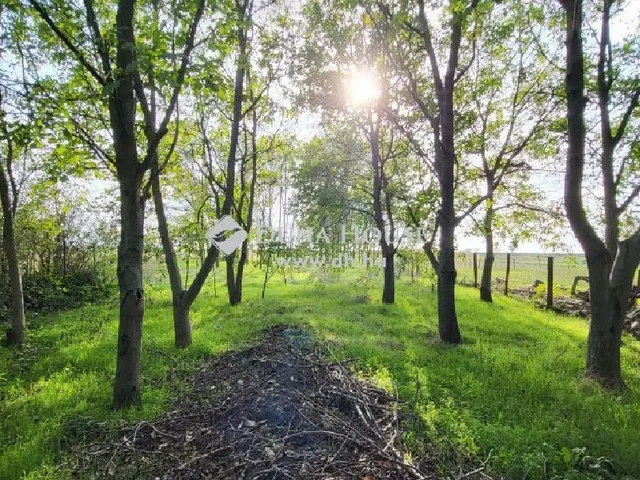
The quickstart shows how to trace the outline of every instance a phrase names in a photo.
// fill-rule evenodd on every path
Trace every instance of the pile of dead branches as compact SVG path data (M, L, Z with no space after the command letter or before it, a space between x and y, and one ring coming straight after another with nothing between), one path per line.
M325 362L327 352L319 351L304 331L281 327L269 331L261 344L243 351L226 354L210 361L194 375L191 390L180 394L173 411L152 422L144 422L124 428L113 438L83 446L79 449L74 471L79 478L222 479L245 478L258 479L412 479L435 478L435 464L426 460L416 466L407 461L403 451L400 408L396 399L387 392L353 377L345 362Z

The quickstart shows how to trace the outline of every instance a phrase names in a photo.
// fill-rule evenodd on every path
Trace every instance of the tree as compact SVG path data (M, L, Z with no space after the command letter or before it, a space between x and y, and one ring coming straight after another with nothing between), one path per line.
M395 303L395 257L398 247L396 232L395 208L399 197L393 176L402 169L397 167L407 158L408 148L388 114L389 107L395 100L393 93L399 80L396 74L391 68L385 46L387 39L385 34L373 28L372 13L359 4L355 11L348 5L341 5L341 8L323 9L319 2L310 2L306 7L309 42L305 46L306 73L305 78L310 87L309 103L323 112L327 122L355 127L368 144L370 160L369 179L370 211L378 233L380 248L384 263L383 303ZM377 86L361 93L358 88L368 88L363 83L369 82Z
M20 130L20 125L10 131L4 109L4 95L0 85L0 133L5 145L2 161L0 163L0 200L2 207L3 218L2 231L2 248L4 256L8 265L9 279L11 287L11 326L7 333L8 344L22 345L25 341L26 335L26 327L21 275L15 233L15 217L17 209L19 192L13 170L13 165L16 155L17 146L16 138L17 134L16 130Z
M34 78L26 72L33 66L33 59L24 52L25 43L24 39L25 25L23 16L18 12L0 5L0 25L5 33L0 40L0 47L2 67L0 71L0 179L0 202L2 209L2 259L3 269L6 261L11 292L11 327L6 331L8 344L23 345L26 339L26 326L20 262L16 234L16 219L21 191L30 169L33 168L31 153L37 143L44 117L34 99Z
M219 255L217 248L213 244L209 247L206 256L201 259L200 267L191 284L187 288L183 283L182 277L173 242L171 238L163 197L160 175L169 163L176 149L180 135L188 137L190 129L196 129L197 125L192 121L187 121L185 126L176 121L173 139L161 163L157 150L152 158L149 187L152 195L158 226L158 230L171 287L174 325L174 344L179 348L188 347L192 343L189 313ZM192 75L191 82L192 88L190 93L202 96L210 92L206 82L201 79L213 79L219 76L219 67L223 60L207 61L200 56L194 56L193 62L197 63L200 71L198 75ZM218 29L224 31L244 28L246 9L251 5L247 0L241 3L235 2L235 8L223 9L224 16L215 24ZM150 65L147 74L151 95L148 121L145 121L147 141L151 142L156 134L156 95L157 83L153 65ZM229 39L211 35L205 43L209 55L216 51L219 44L226 45ZM150 52L169 50L168 43L157 44L165 37L153 35L149 47ZM160 29L158 5L153 4L152 23L156 28Z
M248 260L248 237L252 230L256 192L263 157L280 147L282 138L276 133L264 136L260 134L261 128L272 124L273 114L279 110L270 96L270 90L283 74L283 66L288 61L283 50L289 47L286 32L288 18L287 13L278 8L278 3L270 2L256 4L252 1L236 2L233 45L229 50L234 67L233 76L220 75L215 91L204 92L197 101L198 127L203 147L202 160L193 160L209 187L208 195L214 199L216 217L232 216L247 233L247 239L242 243L239 253L236 251L225 257L227 291L230 305L241 304L244 268Z
M108 5L102 5L97 10L92 0L84 1L84 11L75 11L70 15L65 10L63 14L52 5L46 5L38 0L28 0L31 7L62 44L68 53L91 79L88 88L93 91L98 87L103 91L102 100L106 105L112 137L113 156L96 145L91 145L101 155L109 160L116 174L120 189L120 238L117 269L120 294L120 311L118 335L118 348L113 398L115 409L141 403L140 366L144 309L144 291L142 271L145 198L143 194L143 182L157 155L158 146L168 132L168 126L175 110L185 77L198 26L205 9L204 0L198 0L190 23L182 30L184 47L179 66L172 81L173 87L160 124L153 123L154 118L141 77L141 65L148 61L152 65L154 59L138 58L136 31L143 27L134 28L136 6L134 0L120 0L116 6L114 27L100 29L100 21L108 25L114 12ZM144 118L146 145L141 160L139 150L140 140L136 123L137 104ZM87 44L92 45L89 51L83 46ZM85 19L84 25L76 19Z
M401 2L395 13L389 5L379 3L378 8L391 22L394 41L392 47L392 58L402 69L410 96L415 107L426 120L431 129L433 153L433 172L437 178L440 188L440 203L436 222L439 228L438 273L438 322L440 339L446 343L459 344L461 340L455 305L455 227L483 201L479 199L461 216L456 215L456 166L458 161L455 142L456 120L459 116L454 107L456 86L470 68L475 54L478 18L471 29L469 19L474 16L478 17L489 9L491 5L483 3L482 10L478 12L479 0L467 2L449 2L442 6L443 14L447 19L440 36L436 37L427 15L424 0L418 0L418 9L411 9ZM462 40L470 39L472 52L465 64L460 65ZM419 52L421 58L415 59L415 55L404 47L405 42ZM429 65L424 65L423 55ZM410 36L417 36L418 42ZM403 31L409 34L409 39Z
M640 184L638 174L638 138L636 125L640 92L637 76L629 78L629 71L623 67L626 55L632 54L637 37L630 39L620 48L614 48L610 34L610 21L616 5L613 0L604 0L600 5L600 30L597 53L595 91L598 107L600 134L595 140L591 138L589 143L597 145L597 164L600 170L603 196L600 205L604 214L604 239L599 236L587 213L583 194L583 180L587 158L585 151L588 138L585 111L589 98L585 95L587 76L584 68L591 66L584 48L583 25L587 17L582 0L562 0L566 21L566 89L568 141L565 182L565 207L568 220L585 253L589 274L591 315L587 352L586 371L588 376L610 389L624 386L620 363L620 351L622 324L628 301L634 273L640 262L640 226L632 223L629 236L621 241L622 218L640 194ZM621 60L619 65L613 62L617 59Z
M310 228L323 228L337 233L343 225L357 222L361 227L368 228L372 219L368 188L363 183L367 181L361 173L366 167L363 160L366 156L366 146L354 138L355 134L345 134L344 130L330 130L321 137L315 137L300 146L297 156L301 159L295 169L293 186L295 190L294 207L301 225Z
M485 240L485 253L480 286L480 299L488 302L492 301L491 283L494 258L494 235L498 223L509 219L505 214L518 209L520 224L510 223L508 229L523 232L526 226L522 221L528 212L528 224L538 216L553 212L552 208L544 208L537 190L531 183L531 174L536 158L555 154L554 138L549 135L549 127L557 105L552 86L552 65L540 60L524 19L527 13L520 3L515 2L506 7L496 7L487 15L477 39L475 59L467 74L460 82L460 97L470 99L475 108L461 121L466 124L460 133L460 154L478 158L479 167L474 161L461 176L473 181L476 177L484 183L484 194L469 198L469 204L474 206L480 197L485 210L477 228Z

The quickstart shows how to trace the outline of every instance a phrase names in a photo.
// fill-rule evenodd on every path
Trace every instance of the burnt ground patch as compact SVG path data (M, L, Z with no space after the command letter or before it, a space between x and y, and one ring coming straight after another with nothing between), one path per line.
M156 420L123 427L108 440L95 442L76 447L73 470L76 478L159 479L329 479L402 479L433 478L435 466L431 463L413 465L407 462L403 453L400 406L388 392L354 377L345 362L327 362L327 350L313 341L308 333L300 329L278 326L265 331L259 344L241 351L230 352L208 360L189 379L190 390L178 396L170 411Z

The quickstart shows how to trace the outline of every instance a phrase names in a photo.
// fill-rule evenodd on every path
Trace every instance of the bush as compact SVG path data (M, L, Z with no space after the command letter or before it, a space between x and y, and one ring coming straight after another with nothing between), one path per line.
M43 313L73 308L87 303L98 302L111 296L115 290L115 283L111 275L99 270L83 269L67 273L64 277L56 275L37 273L23 277L23 293L26 312L32 312ZM10 287L8 281L0 285L0 319L8 320L10 313L10 304L11 300Z

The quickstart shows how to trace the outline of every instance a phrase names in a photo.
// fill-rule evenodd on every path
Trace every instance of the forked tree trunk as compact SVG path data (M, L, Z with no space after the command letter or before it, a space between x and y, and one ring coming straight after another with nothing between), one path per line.
M239 47L239 57L236 67L234 84L233 114L231 123L230 144L227 160L225 194L222 210L222 215L231 215L234 199L235 179L237 158L236 160L240 130L240 123L242 119L242 112L244 89L244 83L246 72L247 32L245 23L251 12L247 16L248 1L237 2L238 25L236 35ZM227 286L228 296L230 305L236 305L240 303L240 297L235 280L234 265L235 253L226 257Z
M601 159L604 180L606 237L605 243L600 239L586 216L582 198L582 183L585 159L584 88L584 62L582 32L583 10L583 0L563 0L562 4L566 13L566 82L568 129L568 149L565 179L565 206L569 222L585 253L589 274L591 314L586 367L586 374L608 388L618 388L624 386L620 364L620 351L622 324L627 305L635 270L640 262L640 230L627 240L619 242L617 237L618 225L608 225L608 221L617 223L617 216L614 211L615 194L610 179L612 174L610 132L604 131L603 155ZM603 91L604 77L603 52L599 72L601 120L608 124L608 97ZM610 5L606 3L603 20L603 37L607 37L608 21L607 12Z
M255 204L255 194L257 179L257 162L258 158L257 135L258 119L255 107L252 111L251 151L251 176L249 184L249 201L247 209L247 217L245 225L245 230L249 236L253 223L253 215ZM236 295L238 303L242 302L244 268L249 260L248 241L248 237L242 244L235 281L236 287ZM254 101L253 88L249 87L249 97L252 103ZM248 70L247 75L247 83L251 84Z
M591 320L589 332L586 369L589 376L608 388L619 388L624 386L621 370L620 357L621 336L624 318L627 308L632 287L634 273L640 261L640 236L636 235L630 239L619 243L617 254L612 264L608 251L597 257L587 257L590 289Z
M394 258L395 253L392 241L387 242L385 227L385 223L382 211L383 177L383 168L379 144L379 127L375 126L370 133L371 161L373 173L373 211L375 223L380 235L380 241L381 251L386 263L384 270L384 280L382 300L383 303L394 303L395 299ZM393 235L393 226L390 230L390 235ZM388 217L392 213L387 209Z

